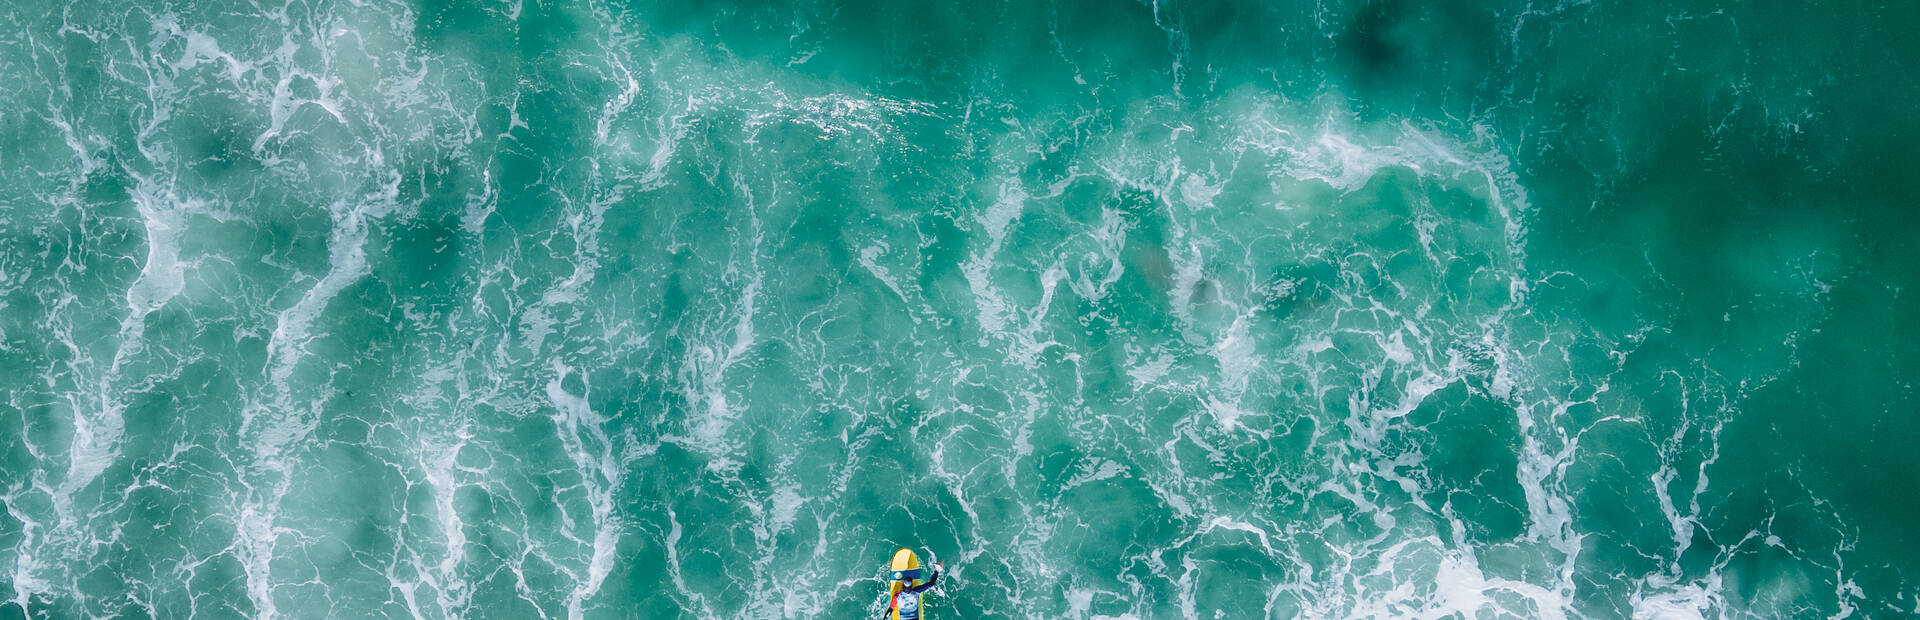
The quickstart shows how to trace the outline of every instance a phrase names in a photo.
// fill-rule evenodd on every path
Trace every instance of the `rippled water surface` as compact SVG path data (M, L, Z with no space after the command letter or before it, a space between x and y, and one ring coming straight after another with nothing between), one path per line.
M0 618L854 618L879 612L882 562L905 545L951 569L930 599L933 618L1890 617L1920 613L1919 521L1920 155L1919 4L1670 1L1650 2L817 1L812 3L301 0L25 0L0 11Z

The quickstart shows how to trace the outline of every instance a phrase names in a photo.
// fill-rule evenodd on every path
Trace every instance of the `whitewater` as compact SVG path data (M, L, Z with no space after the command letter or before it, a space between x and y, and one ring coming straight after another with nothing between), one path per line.
M1919 286L1920 79L1911 71L1920 7L1673 0L1647 3L1155 0L686 2L365 0L26 0L0 12L0 618L853 618L882 612L888 557L904 546L949 570L927 599L931 618L1843 618L1920 616L1920 514Z

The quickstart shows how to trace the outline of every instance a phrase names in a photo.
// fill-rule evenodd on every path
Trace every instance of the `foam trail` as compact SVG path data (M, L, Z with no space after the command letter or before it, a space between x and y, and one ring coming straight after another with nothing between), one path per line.
M334 226L329 237L330 266L328 273L306 291L294 305L278 313L268 345L270 390L275 394L271 407L253 409L251 414L243 417L243 433L251 433L255 438L252 447L261 465L283 473L287 464L278 458L284 450L311 432L317 405L304 407L294 402L291 379L296 368L306 354L312 326L334 297L370 273L365 250L369 225L370 205L337 203L329 209ZM390 186L374 199L390 206L397 187ZM272 420L260 421L261 414L273 415Z
M546 386L546 397L554 410L553 419L569 457L581 472L590 509L589 522L593 531L591 543L592 554L584 578L579 578L567 600L568 618L578 620L585 616L585 602L598 592L610 570L622 527L613 513L612 495L622 482L623 463L616 459L613 442L605 432L606 419L595 412L585 398L568 392L563 385L563 380L575 371L555 361L553 369L555 376Z
M290 307L278 313L268 345L268 402L254 402L243 410L241 431L252 453L251 471L256 481L246 487L237 518L235 544L245 570L248 594L259 617L269 619L279 617L271 571L282 531L277 525L279 506L290 489L294 463L287 451L307 438L316 427L325 397L307 404L297 400L292 379L297 367L307 353L306 345L312 338L310 329L335 296L370 273L365 248L369 232L369 215L391 211L397 191L397 179L360 203L336 202L329 210L333 226L329 238L329 271Z
M728 264L722 280L728 287L738 291L737 298L714 325L703 326L702 338L687 351L676 374L680 389L693 414L688 424L689 436L680 439L712 458L706 467L715 473L730 474L744 464L732 457L739 447L728 438L734 423L740 416L740 408L730 401L726 383L729 371L745 360L757 341L755 324L764 277L758 258L762 226L751 202L752 191L743 179L735 178L734 187L740 195L749 197L749 220L743 243L736 243L732 251L739 252L739 245L745 245L746 261L744 267L737 261Z
M459 479L463 474L474 473L458 464L460 452L470 446L470 429L463 425L450 431L451 439L440 445L429 441L418 454L418 466L432 492L434 517L442 538L443 556L428 569L422 565L420 580L434 592L434 609L448 617L464 614L471 602L472 586L460 573L467 560L468 524L462 517L456 503L456 495L462 486ZM406 599L410 613L416 617L424 617L412 584L395 583Z
M1002 183L997 199L976 218L989 239L985 249L969 258L964 267L966 279L974 294L978 310L978 322L986 333L1003 333L1009 320L1009 304L991 283L989 269L994 257L1003 245L1009 226L1018 216L1029 196L1017 181L1010 179Z

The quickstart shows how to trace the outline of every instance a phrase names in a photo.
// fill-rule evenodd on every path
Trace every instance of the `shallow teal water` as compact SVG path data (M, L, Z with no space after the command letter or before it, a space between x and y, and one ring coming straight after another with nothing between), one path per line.
M494 618L853 617L878 611L882 562L901 545L947 564L933 617L1893 617L1920 613L1917 402L1920 164L1913 55L1920 5L1687 2L1520 4L1121 2L897 3L125 2L31 0L0 13L0 618L357 617Z

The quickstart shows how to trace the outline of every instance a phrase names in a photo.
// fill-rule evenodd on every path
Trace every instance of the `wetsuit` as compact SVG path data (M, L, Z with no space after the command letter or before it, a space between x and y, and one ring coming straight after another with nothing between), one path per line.
M896 609L899 613L899 620L918 620L921 616L921 593L934 586L941 572L935 570L926 582L918 586L906 585L896 594L882 617L889 618Z

